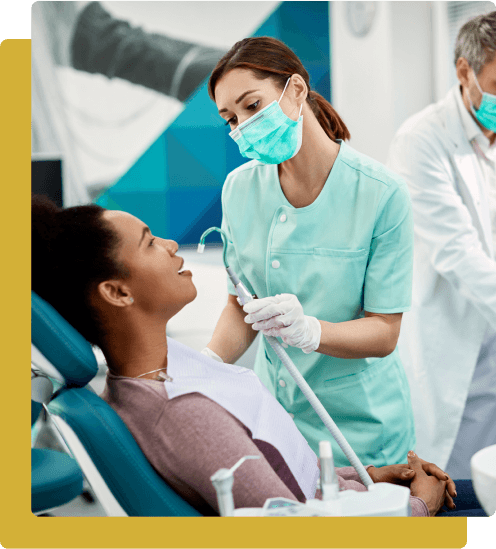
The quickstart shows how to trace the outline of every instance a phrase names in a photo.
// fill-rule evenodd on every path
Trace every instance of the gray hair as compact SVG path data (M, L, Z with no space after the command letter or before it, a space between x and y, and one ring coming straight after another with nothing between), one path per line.
M472 18L463 25L458 34L455 47L455 65L460 57L466 58L470 66L474 71L478 75L485 63L492 61L496 48L496 11Z

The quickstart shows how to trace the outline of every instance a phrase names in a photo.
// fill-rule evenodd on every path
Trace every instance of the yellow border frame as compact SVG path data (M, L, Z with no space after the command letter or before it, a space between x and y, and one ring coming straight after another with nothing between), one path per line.
M2 447L0 461L2 476L0 487L0 542L6 548L29 547L142 548L181 547L283 547L287 548L348 547L416 547L439 547L462 548L467 542L467 518L436 519L420 518L304 518L296 519L232 518L111 518L107 517L47 518L35 517L30 510L30 438L29 433L30 409L27 404L30 391L30 375L27 365L30 361L30 348L28 337L30 330L30 210L29 206L30 182L30 40L4 40L0 46L0 97L2 108L2 123L0 149L2 156L1 198L2 210L0 217L2 240L4 244L1 301L2 360L4 364L0 389Z

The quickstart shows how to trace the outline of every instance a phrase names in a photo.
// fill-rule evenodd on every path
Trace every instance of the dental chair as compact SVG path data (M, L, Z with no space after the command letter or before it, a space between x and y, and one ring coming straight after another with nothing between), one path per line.
M34 514L49 516L50 511L73 500L83 492L83 474L76 461L67 454L49 449L31 448L31 509ZM32 393L31 400L31 428L37 422L44 405L48 403L53 390L52 382L46 377L32 372L31 389Z
M47 407L48 417L77 462L97 498L108 516L202 516L170 488L149 463L124 423L113 409L86 384L97 374L98 365L90 344L48 303L32 291L32 367L54 381L58 388L51 398Z

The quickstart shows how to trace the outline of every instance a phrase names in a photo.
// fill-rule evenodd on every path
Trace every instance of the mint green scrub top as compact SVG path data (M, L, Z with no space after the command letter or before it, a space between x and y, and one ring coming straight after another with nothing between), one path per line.
M294 208L287 200L280 186L277 165L263 164L253 159L228 174L222 193L223 227L231 241L227 250L227 261L248 289L259 298L285 293L296 294L305 313L323 321L338 323L362 318L365 311L376 313L398 313L410 310L413 254L413 224L409 192L403 180L378 162L356 151L339 140L340 150L323 189L313 203L306 207ZM407 462L406 453L415 447L414 424L408 382L397 350L383 358L342 359L315 352L306 355L300 348L288 347L286 351L364 464L384 465ZM254 368L261 380L293 418L297 426L317 454L320 440L331 440L336 466L347 466L349 462L264 337L259 348ZM228 279L228 292L236 296L234 288Z

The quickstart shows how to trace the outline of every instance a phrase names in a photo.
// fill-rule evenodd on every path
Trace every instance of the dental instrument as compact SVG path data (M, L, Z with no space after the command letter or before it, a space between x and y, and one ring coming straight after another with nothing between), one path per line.
M320 477L321 483L322 501L327 501L335 499L338 497L339 489L339 485L336 473L335 471L331 445L329 441L320 441L319 445L320 463Z
M355 469L365 486L369 489L374 483L353 450L333 420L285 351L277 338L270 336L265 336L267 341L295 381L297 385L336 441L351 464ZM225 268L238 296L237 301L242 306L256 298L250 293L246 287L240 280L232 268L228 266L226 256L227 242L228 238L224 231L216 227L211 227L202 234L198 248L198 253L203 253L205 245L204 240L211 232L216 231L220 233L223 241L223 257Z
M221 516L234 516L234 503L232 491L233 481L234 483L233 474L246 460L253 459L259 459L260 456L243 456L234 466L229 469L222 468L217 471L210 479L216 490L219 507L219 512Z
M339 482L335 470L331 444L326 440L319 442L320 478L320 483L322 496L322 500L314 499L307 501L308 506L316 510L320 510L321 513L332 516L341 516L343 513L343 507L341 504L341 500L345 493L340 494Z
M232 492L233 482L233 472L247 459L252 459L257 456L246 456L242 458L230 469L220 469L211 478L217 493L220 516L268 516L272 517L289 516L293 517L300 516L411 516L410 497L410 490L406 487L385 483L374 484L364 492L358 492L354 490L347 490L339 491L339 486L334 468L329 441L321 441L319 445L321 476L321 484L323 491L323 499L310 499L303 503L281 497L268 498L262 507L254 508L249 507L234 509L234 501Z

